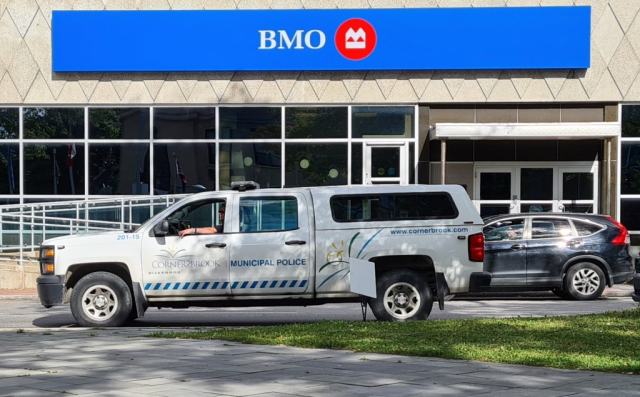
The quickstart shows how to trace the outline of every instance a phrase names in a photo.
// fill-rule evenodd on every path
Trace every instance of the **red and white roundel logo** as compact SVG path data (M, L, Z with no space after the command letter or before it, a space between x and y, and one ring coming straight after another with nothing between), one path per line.
M377 40L376 31L370 23L362 19L354 18L346 21L340 25L336 32L335 39L335 45L341 55L350 60L358 61L367 57L372 53L375 48Z

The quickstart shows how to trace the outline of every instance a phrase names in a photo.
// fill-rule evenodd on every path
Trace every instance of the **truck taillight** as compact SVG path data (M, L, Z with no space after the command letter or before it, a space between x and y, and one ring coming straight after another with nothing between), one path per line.
M479 233L470 236L468 241L469 249L469 260L477 262L481 262L484 261L484 254L485 250L484 243L484 233Z
M608 215L607 218L608 219L612 222L618 227L619 231L618 235L612 240L612 244L615 245L626 245L630 243L629 238L628 230L620 223Z

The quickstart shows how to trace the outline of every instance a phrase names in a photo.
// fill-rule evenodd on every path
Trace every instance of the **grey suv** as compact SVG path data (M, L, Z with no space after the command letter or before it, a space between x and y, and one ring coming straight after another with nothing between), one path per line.
M526 291L531 290L551 290L557 295L564 298L583 300L596 299L601 295L606 285L610 286L630 280L633 276L634 266L629 251L629 236L626 228L609 216L581 214L524 213L496 216L485 219L485 251L484 270L492 274L491 291L510 290Z

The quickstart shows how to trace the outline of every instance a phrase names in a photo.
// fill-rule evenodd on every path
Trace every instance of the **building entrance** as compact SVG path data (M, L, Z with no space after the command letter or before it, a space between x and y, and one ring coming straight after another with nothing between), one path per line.
M365 142L364 171L364 178L365 184L408 184L408 143L381 143L375 142L373 143Z
M514 164L502 163L498 165L485 165L477 162L474 167L474 203L482 217L501 214L525 212L564 212L597 213L598 197L598 163L573 162L553 163L532 162Z

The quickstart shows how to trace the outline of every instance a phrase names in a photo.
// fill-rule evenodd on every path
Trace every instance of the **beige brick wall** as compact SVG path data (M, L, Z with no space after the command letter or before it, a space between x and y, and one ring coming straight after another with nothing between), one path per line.
M380 103L496 102L640 101L640 18L635 18L640 8L640 0L222 0L0 0L0 104L190 104L227 103ZM242 73L150 73L122 74L102 73L54 75L51 70L51 10L194 9L335 8L537 6L574 5L592 5L591 67L587 70L497 71L450 72L444 71L404 72L361 72L339 73L318 72Z

